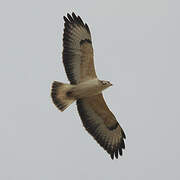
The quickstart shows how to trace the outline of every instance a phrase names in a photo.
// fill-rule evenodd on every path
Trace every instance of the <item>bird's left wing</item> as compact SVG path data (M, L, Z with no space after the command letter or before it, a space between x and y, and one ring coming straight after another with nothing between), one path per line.
M67 14L67 19L65 16L64 18L65 24L64 22L65 29L64 27L63 42L63 61L67 76L71 84L77 84L84 81L96 78L96 74L94 66L93 55L93 49L92 45L91 34L88 25L84 23L80 17L75 15L76 14L72 13L72 17L70 14Z
M122 151L125 147L124 141L125 135L125 134L114 116L107 106L102 95L103 94L99 94L94 96L77 100L77 105L78 111L82 120L83 124L86 129L102 147L110 154L112 159L115 157L118 158L118 154L122 155Z

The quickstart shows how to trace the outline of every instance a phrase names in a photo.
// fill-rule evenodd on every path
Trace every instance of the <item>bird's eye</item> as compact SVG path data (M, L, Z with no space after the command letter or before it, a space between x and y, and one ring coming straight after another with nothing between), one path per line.
M102 84L105 85L108 83L106 81L102 81Z

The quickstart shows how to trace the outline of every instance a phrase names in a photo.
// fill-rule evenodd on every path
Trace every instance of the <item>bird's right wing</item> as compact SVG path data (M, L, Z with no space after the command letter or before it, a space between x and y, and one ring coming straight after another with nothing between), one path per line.
M115 157L118 158L118 154L122 155L122 151L125 147L124 141L125 135L125 134L116 119L112 112L109 109L106 104L102 95L103 94L99 94L94 96L77 100L77 106L79 114L82 120L83 124L86 129L102 147L110 154L112 159Z
M84 81L96 78L96 74L94 66L93 55L93 50L91 36L89 28L87 24L85 24L79 16L77 17L73 12L71 17L71 15L67 13L67 17L68 18L64 17L65 24L64 22L65 29L64 27L63 42L63 62L65 67L66 73L71 84L77 84Z

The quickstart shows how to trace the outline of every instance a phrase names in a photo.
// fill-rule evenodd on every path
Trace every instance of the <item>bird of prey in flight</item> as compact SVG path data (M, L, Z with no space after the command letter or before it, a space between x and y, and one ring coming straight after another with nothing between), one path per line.
M124 133L121 127L113 114L108 107L101 92L112 85L109 81L99 80L96 74L93 57L93 53L92 40L90 30L87 24L83 22L81 18L73 13L71 14L73 15L67 14L67 17L64 16L64 23L63 46L63 62L68 79L70 82L70 84L54 81L52 85L51 95L53 102L59 110L63 111L70 105L75 101L76 101L78 111L82 121L83 125L88 132L92 135L99 145L103 147L110 155L113 160L114 156L118 159L118 155L122 155L122 149L125 149L124 139L126 138Z

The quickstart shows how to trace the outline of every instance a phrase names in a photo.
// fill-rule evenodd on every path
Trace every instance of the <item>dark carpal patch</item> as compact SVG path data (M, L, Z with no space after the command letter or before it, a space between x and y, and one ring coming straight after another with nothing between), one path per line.
M85 39L80 41L80 45L84 44L85 43L90 43L91 44L92 43L90 39Z
M110 127L107 127L108 129L112 131L112 130L116 129L119 125L118 121L117 123Z

